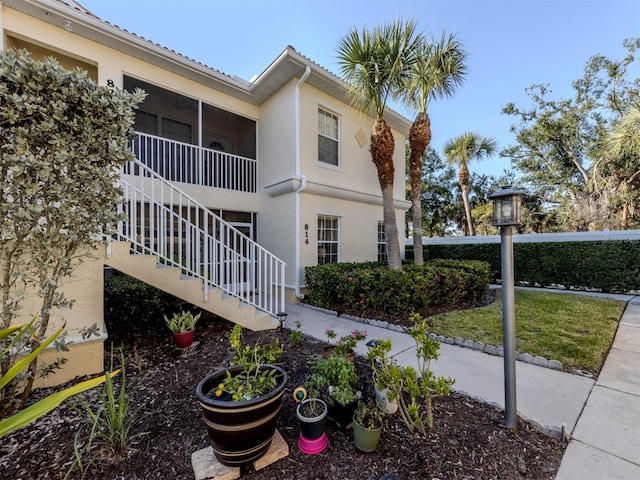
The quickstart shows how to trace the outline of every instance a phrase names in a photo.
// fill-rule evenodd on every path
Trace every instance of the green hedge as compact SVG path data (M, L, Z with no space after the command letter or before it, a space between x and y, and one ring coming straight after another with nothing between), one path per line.
M514 243L514 273L516 282L539 286L562 285L566 287L597 289L607 292L626 292L640 289L640 241L627 240L607 241L520 243ZM487 262L490 267L492 282L497 281L501 277L500 243L487 244L437 245L425 245L423 249L425 259L445 258L463 260L479 260ZM407 258L413 258L412 249L407 247Z
M170 315L178 311L183 302L177 298L143 282L119 272L115 272L105 280L104 297L104 317L107 331L117 331L124 332L129 330L166 328L163 317L164 314Z
M306 286L308 290L306 301L312 305L364 316L369 312L394 316L407 316L413 312L426 313L434 309L446 309L463 304L470 304L483 299L489 285L489 268L485 262L469 261L435 260L420 267L406 264L402 272L389 270L386 265L375 262L355 263L340 263L306 267L305 272Z

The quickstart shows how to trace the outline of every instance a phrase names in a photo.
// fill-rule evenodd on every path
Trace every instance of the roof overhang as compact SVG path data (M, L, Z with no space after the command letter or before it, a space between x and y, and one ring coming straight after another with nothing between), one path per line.
M311 72L306 83L349 105L350 99L346 83L338 77L309 59L300 54L292 46L287 46L277 58L252 82L228 75L100 19L73 0L1 0L3 5L42 21L74 33L79 36L116 50L251 104L259 106L293 78L300 78L308 65ZM391 127L407 135L411 122L393 110L387 109L385 119Z

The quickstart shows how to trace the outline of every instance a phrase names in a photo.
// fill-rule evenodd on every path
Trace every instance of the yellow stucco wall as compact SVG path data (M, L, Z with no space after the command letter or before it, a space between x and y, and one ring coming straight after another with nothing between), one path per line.
M75 300L71 309L53 309L47 331L48 337L64 324L67 335L65 340L70 348L70 352L58 352L52 347L45 350L41 357L41 363L49 363L57 358L66 358L67 362L53 374L36 380L36 386L49 386L66 382L78 376L98 373L103 371L103 343L106 337L103 315L103 259L98 257L98 251L92 251L93 258L84 259L74 270L72 276L63 279L59 291L63 293L68 300ZM30 289L20 305L19 315L15 323L28 323L40 310L42 302L34 290ZM93 337L83 340L81 334L82 329L96 323L100 337Z

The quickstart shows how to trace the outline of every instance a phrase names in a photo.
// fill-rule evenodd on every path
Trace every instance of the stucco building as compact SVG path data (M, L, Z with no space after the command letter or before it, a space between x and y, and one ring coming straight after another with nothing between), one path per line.
M125 196L122 207L128 218L92 262L85 264L64 286L68 296L77 300L73 310L56 313L57 320L65 319L76 350L69 353L68 374L56 375L58 380L102 369L102 338L87 343L78 338L79 329L96 322L103 332L103 266L116 268L251 329L272 327L274 314L304 292L304 267L328 262L377 260L384 252L382 198L375 168L368 149L372 120L352 108L344 82L288 45L252 82L227 75L101 20L73 0L1 0L1 48L26 48L36 60L51 55L67 68L81 68L100 85L126 89L142 88L148 95L136 114L136 139L131 143L139 162L125 167L121 178ZM398 227L402 228L406 208L404 143L411 122L390 110L385 116L394 134L396 146L394 196Z

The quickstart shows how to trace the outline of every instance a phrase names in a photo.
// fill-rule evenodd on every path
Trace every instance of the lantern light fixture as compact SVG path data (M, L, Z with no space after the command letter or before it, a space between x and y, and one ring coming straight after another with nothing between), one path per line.
M522 197L527 193L509 185L503 185L501 189L491 194L488 198L492 200L493 206L493 217L492 222L494 226L513 226L522 224L521 211L521 205Z
M280 323L280 331L282 331L284 327L285 322L288 315L288 313L284 312L278 312L277 315L278 320Z

